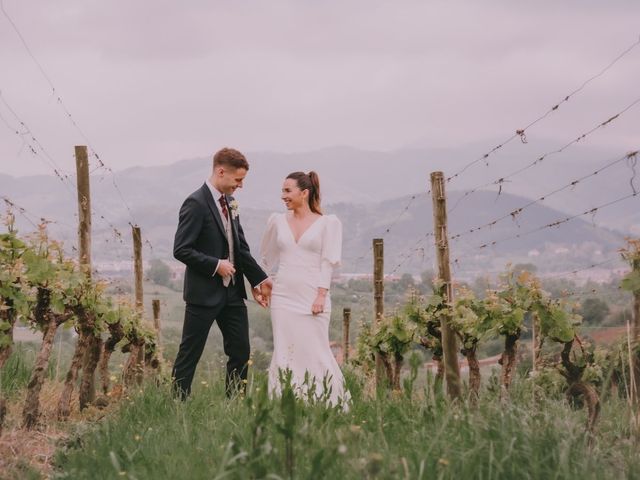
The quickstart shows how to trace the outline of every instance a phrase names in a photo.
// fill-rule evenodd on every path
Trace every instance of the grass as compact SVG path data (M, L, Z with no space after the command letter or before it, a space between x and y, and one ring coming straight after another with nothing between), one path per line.
M28 384L31 377L36 357L40 348L40 344L29 342L18 342L13 345L12 352L7 361L0 371L0 393L9 398L24 390ZM66 375L75 346L68 340L62 339L59 333L54 343L52 354L48 364L46 378L49 380L61 380Z
M30 379L36 354L36 350L34 346L21 344L15 344L12 353L7 360L0 371L0 393L9 398L26 387Z
M266 381L262 373L251 378L246 398L225 399L219 372L211 372L211 378L197 385L191 398L184 403L173 400L166 385L150 385L129 397L117 412L96 427L75 433L56 457L57 478L92 479L128 478L141 480L178 478L201 479L293 478L308 479L330 478L493 479L601 479L640 478L640 458L629 425L628 409L620 399L610 399L604 404L601 419L592 443L585 432L586 414L582 411L574 411L560 398L534 399L529 383L522 379L515 381L510 402L500 403L495 383L489 382L476 408L465 405L453 406L429 384L421 391L368 398L358 375L347 373L353 399L349 412L286 398L270 400L265 393ZM287 459L287 442L291 445L291 458Z

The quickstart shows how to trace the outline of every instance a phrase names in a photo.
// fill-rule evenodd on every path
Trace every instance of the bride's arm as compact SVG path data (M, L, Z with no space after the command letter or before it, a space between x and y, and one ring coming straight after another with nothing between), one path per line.
M338 218L333 215L327 217L327 222L322 241L322 246L320 272L320 278L317 290L316 298L312 306L312 313L315 314L323 312L329 290L334 269L340 265L342 248L342 225Z
M272 213L267 222L267 226L261 242L260 251L261 265L267 273L271 276L279 261L279 254L277 242L277 213Z
M318 287L327 290L330 288L331 280L333 274L333 270L340 265L341 261L342 247L342 225L339 219L334 215L329 215L327 219L327 224L324 233L322 241L321 263L320 267L321 273Z

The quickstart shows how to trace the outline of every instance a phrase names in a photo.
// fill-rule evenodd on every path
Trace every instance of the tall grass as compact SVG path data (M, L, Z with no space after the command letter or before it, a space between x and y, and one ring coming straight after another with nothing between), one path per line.
M10 356L0 371L0 392L7 397L12 395L26 387L29 381L35 360L36 351L36 347L30 344L19 344L15 345Z
M291 478L532 479L601 479L640 478L640 457L630 431L625 403L611 398L604 406L600 423L592 442L585 432L586 416L583 411L573 411L562 398L535 399L526 381L515 381L510 403L500 404L497 390L485 389L476 409L465 405L453 406L429 385L412 395L365 397L360 380L353 375L347 375L353 399L349 412L287 399L269 400L265 394L266 382L262 374L250 381L246 398L225 399L222 381L200 384L188 401L183 403L173 399L167 386L149 386L126 401L120 410L93 430L78 433L57 456L58 478L205 479ZM290 459L287 453L287 441L291 444Z
M4 396L9 397L26 388L32 374L36 356L41 345L29 342L18 342L14 344L12 353L3 367L0 371L0 391ZM69 364L72 348L70 343L57 340L47 367L47 374L46 378L50 380L58 380L64 377Z

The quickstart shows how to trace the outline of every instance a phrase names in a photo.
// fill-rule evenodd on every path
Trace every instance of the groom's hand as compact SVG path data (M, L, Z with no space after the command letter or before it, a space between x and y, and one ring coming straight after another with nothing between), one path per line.
M232 275L235 274L235 268L233 264L228 260L220 260L218 266L216 273L222 277L227 277Z

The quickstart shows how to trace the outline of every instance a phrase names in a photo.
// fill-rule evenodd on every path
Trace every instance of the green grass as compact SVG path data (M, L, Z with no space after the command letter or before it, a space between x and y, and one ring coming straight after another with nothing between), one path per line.
M29 382L36 354L37 354L36 347L30 344L17 344L13 346L13 351L0 371L0 393L8 397L25 388Z
M7 361L0 371L0 394L9 398L27 387L32 374L33 367L40 348L40 344L29 342L18 342L13 345L11 354ZM76 345L64 339L60 332L55 341L47 369L47 380L60 380L64 379L70 364L73 353Z
M586 417L584 411L574 411L561 399L544 399L535 401L526 381L515 382L510 402L501 404L493 388L485 390L476 409L466 405L451 407L446 399L427 388L411 397L406 394L369 399L363 396L363 389L356 375L348 375L353 401L349 413L316 405L306 405L300 400L291 405L285 400L268 400L265 394L265 379L261 375L250 381L247 398L225 399L221 380L198 385L191 399L184 403L173 400L166 386L149 386L125 402L118 411L95 428L78 432L57 455L58 478L207 479L289 478L286 461L286 437L290 434L293 451L293 478L308 479L318 478L505 479L601 479L640 478L640 457L630 434L627 408L623 402L610 398L603 407L602 416L591 446L585 431Z

